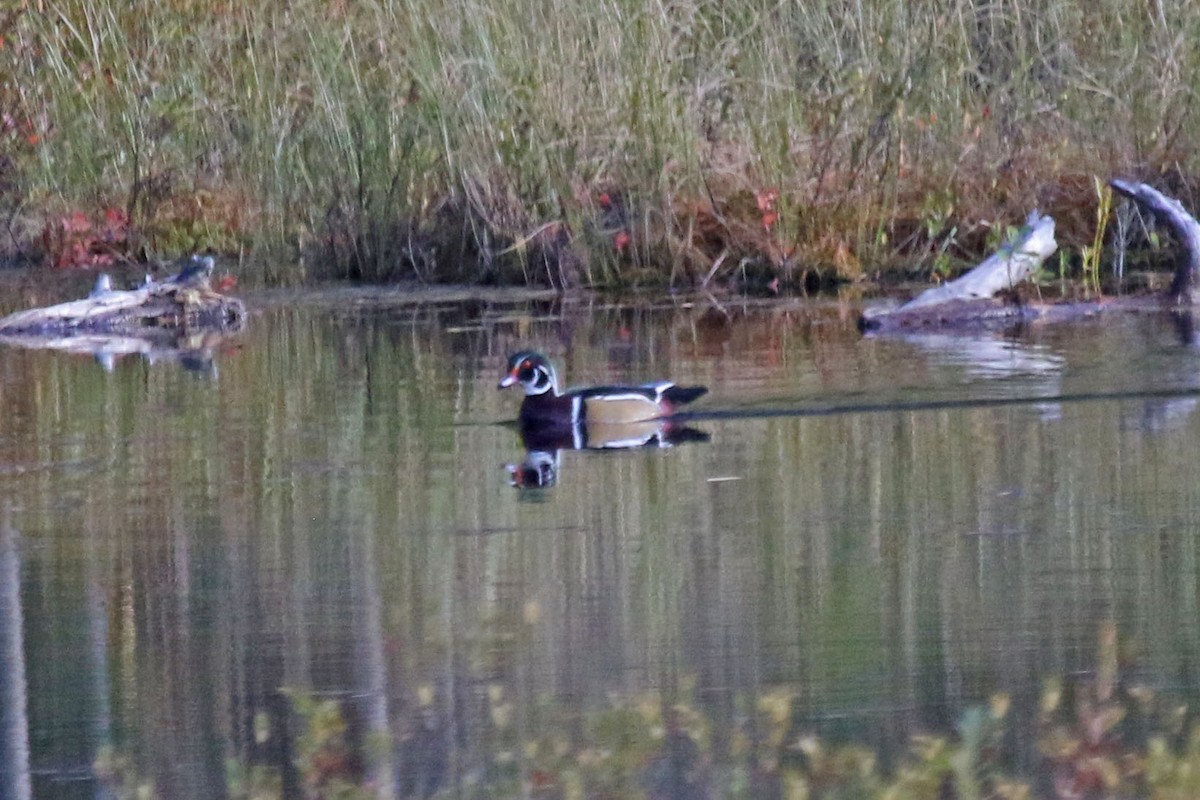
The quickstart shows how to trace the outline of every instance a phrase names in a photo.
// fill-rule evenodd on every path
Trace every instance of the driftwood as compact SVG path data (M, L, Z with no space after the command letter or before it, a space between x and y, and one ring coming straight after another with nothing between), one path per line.
M925 308L949 302L989 298L1004 290L1011 290L1034 274L1044 260L1056 250L1054 219L1034 211L1013 241L1006 244L985 261L961 277L944 285L928 289L906 304L905 309Z
M214 351L224 337L243 330L247 314L241 301L213 290L210 281L214 263L211 256L193 256L170 278L157 282L148 279L134 290L113 290L108 275L101 275L87 298L15 313L0 320L0 343L32 349L47 349L91 354L108 369L118 356L137 353L150 361L176 361L186 367L207 371Z
M1145 184L1113 179L1111 187L1132 200L1170 229L1183 249L1169 290L1163 295L1133 296L1078 302L1050 303L1025 301L1012 289L1035 273L1042 261L1055 251L1053 219L1034 213L1013 242L960 278L930 290L897 308L868 310L859 321L861 330L875 332L894 332L947 329L975 329L1017 324L1034 320L1055 321L1081 318L1112 311L1144 311L1200 304L1200 288L1196 287L1200 273L1200 224L1177 202Z
M1131 199L1170 229L1183 249L1176 267L1172 283L1168 291L1168 300L1177 305L1196 305L1199 299L1196 290L1197 277L1200 272L1200 225L1178 200L1166 196L1148 185L1120 180L1113 180L1109 183L1116 192Z
M133 336L142 336L158 331L174 332L195 330L238 331L244 325L245 309L240 300L214 292L209 282L213 260L211 256L198 256L191 259L178 274L162 282L147 281L139 288L126 291L112 290L106 276L101 276L91 294L80 300L15 313L0 320L0 336L30 335L63 336L88 333Z

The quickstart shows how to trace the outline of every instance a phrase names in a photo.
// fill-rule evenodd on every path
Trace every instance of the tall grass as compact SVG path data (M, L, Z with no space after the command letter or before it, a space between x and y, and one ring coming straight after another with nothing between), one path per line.
M748 275L794 280L811 273L849 277L883 266L929 263L937 254L974 255L993 226L1013 222L1035 203L1057 215L1067 244L1090 244L1095 200L1091 176L1171 174L1177 191L1196 170L1196 81L1200 71L1200 6L1181 0L1132 5L1115 0L1007 0L913 4L902 0L568 2L553 0L312 0L211 3L194 0L41 0L1 17L0 96L6 107L2 195L10 218L44 218L69 208L126 207L148 251L261 248L303 254L305 268L370 279L531 281L551 284L721 281Z

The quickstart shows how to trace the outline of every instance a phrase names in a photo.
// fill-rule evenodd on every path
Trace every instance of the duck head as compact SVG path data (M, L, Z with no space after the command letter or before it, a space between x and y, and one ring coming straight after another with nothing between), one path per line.
M506 388L519 383L527 396L540 395L548 393L557 394L557 386L555 372L547 358L542 354L530 351L521 351L509 357L506 367L506 373L499 383L498 388Z

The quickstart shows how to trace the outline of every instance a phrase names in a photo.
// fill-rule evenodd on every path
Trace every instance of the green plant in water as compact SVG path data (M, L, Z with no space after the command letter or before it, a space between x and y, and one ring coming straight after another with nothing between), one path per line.
M956 208L953 196L946 192L940 192L932 195L925 200L922 216L922 225L926 239L936 247L933 257L932 274L936 277L943 280L952 276L953 262L948 250L957 243L958 226L951 223Z
M1097 202L1095 217L1095 230L1092 244L1081 248L1082 264L1082 274L1085 288L1099 295L1101 291L1100 278L1100 269L1104 243L1108 226L1112 215L1112 189L1099 178L1094 176L1093 181Z
M295 765L308 792L318 797L357 800L375 796L367 787L359 785L360 777L357 773L357 758L347 740L347 726L338 701L314 696L308 692L287 691L294 712L303 723L296 745Z
M268 766L246 764L230 757L226 762L226 785L228 796L234 800L277 800L283 797L282 780L278 770Z
M1033 765L1059 797L1188 799L1200 796L1200 735L1185 704L1122 679L1116 626L1107 621L1100 625L1093 670L1077 678L1048 677L1038 707L1012 713L1010 697L1001 693L962 712L955 730L915 735L891 770L883 770L877 752L859 743L834 745L797 725L797 693L781 687L738 699L742 721L718 737L693 685L683 686L672 701L654 690L621 697L579 716L545 698L523 709L499 683L487 688L488 717L481 741L490 740L491 767L480 784L439 790L475 798L564 797L655 798L685 791L725 798L871 798L875 800L1028 800L1035 795L1027 774L1015 775L1005 747L1012 737L1035 742L1042 761ZM296 742L296 760L306 797L355 799L380 796L381 791L351 767L347 724L338 701L295 691L286 693L301 724ZM154 796L154 783L134 771L132 756L107 746L97 757L93 770L116 798ZM275 800L282 792L278 769L229 761L226 772L227 793L236 799ZM431 687L419 691L422 709L437 703ZM266 720L255 720L256 738L268 735Z

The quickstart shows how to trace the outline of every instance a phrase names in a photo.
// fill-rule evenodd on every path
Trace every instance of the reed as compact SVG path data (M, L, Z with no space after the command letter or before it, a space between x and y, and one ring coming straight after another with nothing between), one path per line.
M27 247L43 224L74 209L120 208L130 215L134 255L199 248L301 255L268 280L294 280L317 271L374 280L401 278L592 285L846 279L885 269L943 269L947 258L973 258L993 227L1008 225L1036 204L1060 218L1061 239L1074 249L1092 244L1096 201L1091 177L1131 173L1184 187L1196 168L1194 78L1200 73L1200 6L1179 0L1134 6L1114 0L1017 0L913 4L898 0L831 2L564 0L255 0L216 4L191 0L48 0L24 3L0 18L0 97L5 107L0 198L17 242Z

